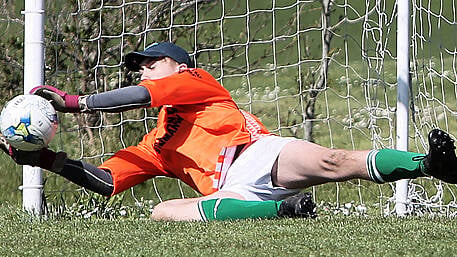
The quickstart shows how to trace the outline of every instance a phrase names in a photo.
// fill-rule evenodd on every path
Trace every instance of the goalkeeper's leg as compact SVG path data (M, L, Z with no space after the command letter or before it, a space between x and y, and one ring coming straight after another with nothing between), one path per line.
M378 183L390 182L405 178L415 178L420 176L424 176L422 164L423 154L404 152L390 149L386 149L371 151L353 151L337 149L330 149L310 142L302 141L293 141L285 146L280 154L276 164L272 172L272 180L275 185L290 188L303 188L330 182L339 182L357 178L375 181Z
M250 201L244 200L244 197L237 193L228 191L219 191L209 196L197 198L185 199L176 199L163 202L156 206L151 216L153 220L193 221L231 220L240 219L254 219L261 218L265 219L272 218L288 217L295 218L312 218L316 217L316 206L313 201L310 193L299 193L284 200L280 201L269 200L267 201Z
M400 151L392 149L385 149L366 151L352 151L326 148L309 142L299 140L288 143L281 152L272 172L272 180L275 185L291 189L308 187L329 182L345 181L356 178L371 180L378 183L392 182L402 179L413 179L419 177L431 175L449 183L457 183L457 158L454 151L454 142L445 131L437 130L432 130L429 135L430 152L426 155L412 152Z

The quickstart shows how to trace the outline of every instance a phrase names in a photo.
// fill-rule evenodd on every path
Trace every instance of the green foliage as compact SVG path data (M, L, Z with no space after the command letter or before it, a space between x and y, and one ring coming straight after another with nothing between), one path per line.
M22 1L3 1L0 10L0 52L2 53L0 56L0 79L1 83L0 90L0 106L2 106L6 101L14 96L22 93L23 69L23 25L20 11L23 5Z
M12 205L20 206L21 202L21 191L18 190L18 186L22 184L22 167L17 165L6 155L0 150L0 166L1 164L0 172L1 170L0 183L1 187L0 194L0 204L6 202Z

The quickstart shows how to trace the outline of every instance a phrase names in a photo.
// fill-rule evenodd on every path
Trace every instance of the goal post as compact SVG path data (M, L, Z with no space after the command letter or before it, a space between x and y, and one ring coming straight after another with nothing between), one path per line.
M45 46L46 73L45 83L57 86L66 91L81 94L99 93L137 83L139 78L123 68L124 54L136 50L142 50L152 42L171 40L188 50L198 67L208 70L231 94L240 108L254 113L273 133L310 140L330 148L343 148L353 150L389 148L425 153L428 147L426 136L430 129L438 127L455 135L457 131L456 38L448 36L456 33L456 3L447 1L372 1L354 0L318 1L286 0L282 1L242 0L120 1L87 0L83 1L46 1L47 23ZM364 215L368 212L384 215L395 213L399 215L434 213L441 215L453 215L456 211L456 187L428 178L379 185L359 180L313 187L312 191L321 208L336 213ZM139 137L152 129L157 119L157 110L141 109L118 114L61 115L61 126L51 147L65 151L72 157L97 165L113 155L116 151L138 142ZM179 183L157 178L126 193L136 198L153 198L157 202L173 197L196 196L195 192ZM45 173L45 196L82 191L52 174ZM37 16L40 11L29 12L26 6L25 14ZM30 84L43 83L37 80Z
M410 111L409 113L411 99L410 98L410 71L409 66L410 60L409 56L410 40L410 29L409 31L410 22L409 1L404 1L398 0L397 5L398 12L397 19L397 70L397 107L396 128L396 150L409 151L409 137ZM395 209L397 215L402 216L407 215L408 193L408 184L409 180L405 179L396 182L396 189L395 196L396 202Z
M45 0L25 0L23 13L24 17L24 94L26 94L35 86L44 84L44 26L45 4ZM43 188L42 177L42 171L40 168L28 166L23 166L23 184L19 187L23 192L23 208L28 212L37 215L42 214L42 192Z

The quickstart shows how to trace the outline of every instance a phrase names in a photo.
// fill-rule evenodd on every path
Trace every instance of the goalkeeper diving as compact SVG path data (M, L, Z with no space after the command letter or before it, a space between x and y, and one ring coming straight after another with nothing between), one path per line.
M432 176L449 183L457 183L457 162L454 143L448 133L435 128L428 134L429 152L425 154L387 149L357 151L327 148L313 143L291 137L281 137L273 134L252 114L240 109L226 90L206 71L195 66L193 61L185 50L171 42L153 43L143 51L131 52L125 56L125 68L142 74L140 84L96 94L84 95L73 95L51 86L37 86L30 93L49 99L57 111L68 113L111 112L121 112L136 108L159 108L157 126L144 136L139 144L120 149L110 158L97 167L83 161L72 159L64 152L56 152L48 148L30 152L22 151L9 146L2 136L0 147L18 164L37 166L55 173L87 189L108 197L115 195L156 176L165 176L179 179L200 193L202 197L167 200L155 206L151 215L153 220L198 221L256 218L301 217L316 217L316 206L310 193L301 193L304 189L329 182L339 182L354 179L361 179L382 183L427 176Z

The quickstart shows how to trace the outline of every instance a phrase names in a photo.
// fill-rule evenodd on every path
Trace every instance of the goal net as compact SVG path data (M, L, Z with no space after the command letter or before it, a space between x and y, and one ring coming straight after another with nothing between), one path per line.
M71 1L47 1L46 52L46 83L70 92L82 94L98 93L138 83L140 77L127 71L123 66L125 53L135 50L142 50L151 43L159 41L173 41L188 50L198 67L208 70L232 95L239 107L258 116L273 133L312 141L327 147L350 149L394 148L396 121L396 52L397 10L395 1L336 1L272 0L185 0L175 1L153 0L75 0ZM457 102L456 3L452 0L431 1L415 0L411 3L411 83L410 151L427 152L427 134L430 129L438 127L453 134L457 131L456 122ZM61 115L61 126L52 147L69 153L71 157L98 165L120 149L138 143L142 136L155 126L157 109L140 109L117 114ZM316 200L323 211L347 214L388 214L393 212L395 188L394 184L378 185L368 181L354 180L349 182L328 184L311 188ZM455 213L456 187L433 179L421 178L410 182L408 192L408 211L415 214L451 215ZM156 202L177 197L194 197L198 194L182 183L165 178L155 178L122 194L122 198L138 203L145 199ZM45 194L49 204L85 191L53 175L46 173Z

